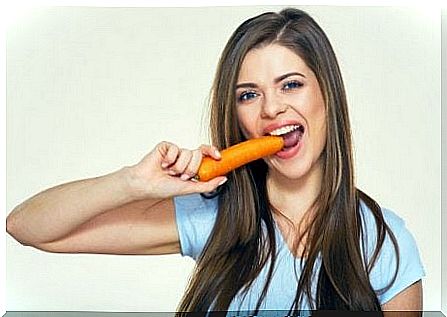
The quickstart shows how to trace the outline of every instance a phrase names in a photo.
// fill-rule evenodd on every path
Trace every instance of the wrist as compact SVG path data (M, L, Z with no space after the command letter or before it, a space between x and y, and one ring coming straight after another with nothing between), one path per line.
M147 198L147 189L146 191L142 180L140 179L139 175L135 170L134 166L126 166L117 171L118 176L122 181L123 185L123 189L127 196L132 200L137 200Z

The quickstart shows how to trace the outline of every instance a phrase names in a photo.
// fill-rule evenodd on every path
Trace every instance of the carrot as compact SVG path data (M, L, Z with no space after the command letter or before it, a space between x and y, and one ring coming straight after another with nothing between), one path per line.
M276 136L266 136L263 137L252 139L239 143L221 151L222 158L219 160L215 160L209 157L204 157L197 173L196 179L202 181L207 181L215 177L224 175L233 170L250 162L276 153L282 149L284 145L284 141L282 137Z

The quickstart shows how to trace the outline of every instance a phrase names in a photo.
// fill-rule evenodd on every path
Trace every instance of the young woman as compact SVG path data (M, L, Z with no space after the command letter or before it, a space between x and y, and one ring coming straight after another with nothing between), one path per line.
M197 263L187 290L178 308L180 312L230 310L256 314L262 309L295 311L311 309L366 310L422 310L422 292L421 279L424 273L415 242L402 220L391 211L382 208L370 197L355 187L350 126L345 92L336 57L325 34L312 18L304 12L296 9L285 9L278 13L265 13L246 21L233 33L221 56L212 90L210 126L213 146L203 145L195 150L182 149L170 142L161 142L137 164L104 176L68 183L43 191L15 208L7 219L7 231L23 244L51 252L130 254L162 254L177 253L194 258ZM193 179L204 156L220 159L218 150L245 140L266 135L282 135L286 146L278 153L206 182L198 182Z

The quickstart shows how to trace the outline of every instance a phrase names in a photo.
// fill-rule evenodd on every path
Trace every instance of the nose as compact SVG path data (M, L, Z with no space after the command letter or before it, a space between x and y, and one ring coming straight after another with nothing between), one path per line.
M278 116L280 114L285 112L288 107L288 105L283 101L279 98L273 95L267 95L266 93L261 109L261 117L266 119L269 118L274 118Z

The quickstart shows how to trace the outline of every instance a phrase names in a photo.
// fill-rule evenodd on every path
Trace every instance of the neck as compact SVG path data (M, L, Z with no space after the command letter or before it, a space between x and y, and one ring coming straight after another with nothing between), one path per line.
M320 192L322 179L322 164L320 160L306 175L298 179L292 179L288 178L284 175L270 169L267 179L267 189L270 202L274 207L280 211L282 215L286 217L294 223L300 222L304 215L310 211Z

